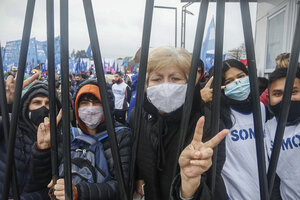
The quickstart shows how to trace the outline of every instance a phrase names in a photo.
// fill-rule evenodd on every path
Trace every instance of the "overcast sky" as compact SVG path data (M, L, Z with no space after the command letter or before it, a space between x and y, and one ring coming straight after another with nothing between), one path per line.
M129 56L134 56L141 44L145 6L146 0L92 0L96 21L101 53L103 58L115 58ZM4 46L7 41L21 39L23 29L25 12L27 0L0 0L0 37L1 45ZM162 9L154 8L150 46L154 48L159 46L168 45L174 46L175 36L175 17L174 10ZM89 40L82 1L83 0L69 0L69 23L70 53L73 49L78 50L82 49L86 50L89 44ZM239 3L226 3L225 25L224 46L224 51L237 47L244 42ZM46 0L36 0L31 36L40 41L46 40ZM195 3L187 8L195 15L187 15L186 22L186 49L192 52L200 3ZM155 6L162 6L177 7L178 31L177 45L180 46L181 21L181 7L187 3L181 3L180 0L155 0ZM59 0L54 0L55 4L55 36L59 35ZM215 19L216 3L210 3L206 25L208 25L213 16ZM250 8L252 24L255 25L256 13L256 3L251 3ZM254 33L256 28L252 25Z

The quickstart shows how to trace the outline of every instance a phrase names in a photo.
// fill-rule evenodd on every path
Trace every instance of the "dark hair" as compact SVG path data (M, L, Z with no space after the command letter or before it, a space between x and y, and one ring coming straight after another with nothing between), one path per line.
M221 96L221 102L220 117L223 121L224 123L226 128L230 129L233 125L233 123L231 119L231 114L230 105L228 100L224 93L222 93ZM224 61L223 60L222 73L222 85L224 85L225 81L225 72L226 72L231 68L233 67L239 69L245 73L247 75L248 75L248 71L245 65L241 62L237 60L233 59L229 59Z
M81 95L78 101L78 103L79 105L81 101L84 100L95 100L93 101L98 100L99 100L96 96L90 93L86 93L82 95Z
M287 76L287 70L289 69L285 68L278 68L274 70L269 76L268 89L269 89L272 83L277 80L281 78L283 78ZM300 69L298 66L296 74L296 78L300 79Z
M77 76L82 77L82 74L80 73L78 73L74 76L76 77Z
M121 78L123 75L123 73L121 72L116 72L115 74L119 75Z
M247 75L248 75L248 71L245 65L241 62L237 60L233 59L228 59L223 62L222 73L222 84L226 83L225 82L225 72L229 70L229 69L233 67L239 69L245 73Z

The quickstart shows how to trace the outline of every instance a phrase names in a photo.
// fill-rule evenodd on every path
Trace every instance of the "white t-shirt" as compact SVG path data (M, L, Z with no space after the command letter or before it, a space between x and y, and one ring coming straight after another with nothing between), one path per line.
M285 129L280 153L276 172L280 179L280 190L282 199L286 200L295 199L300 199L300 122L296 125L290 126L286 126ZM274 116L271 120L267 121L265 129L267 141L266 140L267 148L267 152L270 159L272 151L277 125L277 121Z
M127 100L125 103L125 107L124 108L124 103L126 91L126 88L129 86L125 83L123 82L119 84L114 83L112 87L112 91L114 95L115 101L114 100L115 104L115 109L126 109L128 108L128 104Z
M233 126L230 131L225 140L226 144L226 160L223 167L221 174L225 184L228 196L228 199L235 200L256 200L260 199L259 177L258 172L255 137L254 130L253 114L244 114L232 109L231 110L231 119L233 123ZM266 118L266 114L264 105L261 102L262 124L264 124Z

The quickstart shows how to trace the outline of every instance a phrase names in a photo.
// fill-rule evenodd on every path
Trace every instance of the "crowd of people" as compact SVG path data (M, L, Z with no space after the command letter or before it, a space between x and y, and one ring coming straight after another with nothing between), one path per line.
M189 119L187 134L184 140L184 147L177 161L181 124L191 64L191 55L186 49L169 47L158 47L149 53L141 119L135 119L134 112L138 75L129 76L120 72L115 73L113 83L107 81L106 86L110 109L112 113L123 175L127 188L131 163L132 149L135 137L133 130L134 123L139 122L141 126L136 154L134 199L148 199L152 200L167 199L187 200L196 199L231 199L260 199L260 188L257 161L253 115L252 99L247 67L240 61L233 59L223 61L222 72L221 103L219 133L213 133L211 114L213 94L212 84L214 67L205 73L203 62L199 59L191 113ZM103 106L95 74L89 72L70 76L70 120L72 183L73 200L120 199L120 187L116 177L116 169L112 155L112 146L109 142ZM35 70L24 80L14 151L14 160L20 199L65 199L63 147L61 123L62 118L61 103L61 80L56 76L56 104L59 176L57 180L52 177L48 82L45 77L40 76L39 71ZM274 187L271 193L271 199L300 199L300 171L297 167L300 163L299 151L300 143L300 64L298 64L292 94L288 117L281 148ZM265 155L267 168L271 155L280 111L290 54L284 53L277 56L275 69L267 78L259 77L260 104L264 134L265 152L257 152ZM0 200L2 198L7 151L1 116L0 117ZM5 81L7 103L10 111L14 98L17 72L17 68L12 68ZM213 149L218 146L216 169L216 183L213 195L210 186ZM10 199L14 198L13 191L9 190ZM173 171L177 171L177 175L173 178Z

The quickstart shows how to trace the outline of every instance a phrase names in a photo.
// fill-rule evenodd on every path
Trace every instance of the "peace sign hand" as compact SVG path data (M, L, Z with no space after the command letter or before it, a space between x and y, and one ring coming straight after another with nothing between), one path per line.
M181 180L181 194L183 198L191 198L199 186L201 179L201 175L205 172L211 167L212 163L213 148L217 146L225 137L229 131L225 129L220 132L210 140L204 143L202 141L204 122L204 117L201 117L198 121L195 129L194 136L192 141L181 153L179 160Z

